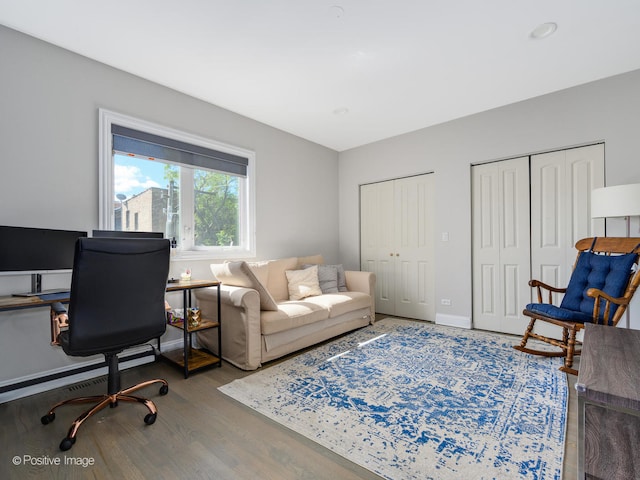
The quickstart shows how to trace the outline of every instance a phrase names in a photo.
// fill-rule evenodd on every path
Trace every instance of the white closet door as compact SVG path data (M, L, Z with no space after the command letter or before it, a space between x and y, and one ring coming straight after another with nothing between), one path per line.
M394 180L395 206L395 229L396 285L395 315L404 317L435 321L434 254L434 195L433 174L417 176Z
M393 225L394 219L394 198L393 181L364 185L360 187L361 205L361 270L376 273L376 312L384 314L395 315L395 242Z
M530 277L529 216L529 169L528 156L515 159L476 166L472 167L473 196L473 328L520 334L526 329L527 321L521 313L530 297L530 290L527 283Z
M383 314L435 321L434 218L434 174L422 175L361 186L361 270L376 273L376 311Z
M533 277L553 286L565 287L568 282L576 256L575 243L581 238L604 235L604 219L591 219L590 208L590 197L592 189L604 186L604 144L590 146L531 156L531 173L532 271ZM553 301L557 302L562 299L558 296Z

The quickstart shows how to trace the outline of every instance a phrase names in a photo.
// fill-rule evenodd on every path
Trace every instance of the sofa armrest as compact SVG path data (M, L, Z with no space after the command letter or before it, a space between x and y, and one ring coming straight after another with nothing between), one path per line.
M361 292L373 296L375 295L375 285L376 281L375 274L371 272L359 271L345 271L346 285L348 290Z
M376 277L373 272L359 271L345 271L346 286L349 291L355 291L365 293L371 297L371 322L373 323L375 316L375 297Z
M221 311L222 357L229 362L238 367L245 370L255 370L261 365L261 355L262 345L260 317L260 300L258 292L254 289L225 285L220 285ZM197 303L202 312L203 318L215 318L217 314L217 286L194 290ZM198 332L197 337L200 344L217 354L217 339L215 330L205 330Z

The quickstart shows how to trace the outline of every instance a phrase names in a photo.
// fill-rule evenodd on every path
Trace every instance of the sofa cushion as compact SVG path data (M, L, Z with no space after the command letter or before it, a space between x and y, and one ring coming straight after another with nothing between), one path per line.
M262 284L266 288L268 288L268 278L269 270L268 261L261 261L257 262L247 262L247 263L251 270Z
M332 265L316 265L318 270L318 282L321 290L323 294L330 293L338 293L338 271L336 266ZM308 264L303 265L303 269L312 268L315 265Z
M306 264L312 264L319 265L324 264L324 260L322 254L318 254L314 255L299 257L298 256L296 269L301 269Z
M297 258L295 257L280 259L268 261L268 283L266 286L268 290L276 302L285 301L289 299L288 282L285 272L287 270L292 270L296 269L297 263Z
M637 256L633 253L624 255L612 256L597 254L587 251L580 254L560 306L561 308L581 312L587 315L593 315L595 299L587 295L588 288L596 288L615 298L623 295L627 285ZM610 312L610 317L604 320L610 324L618 305L612 304ZM603 321L604 311L600 311L599 321Z
M232 262L227 262L220 264L211 264L210 268L215 278L223 284L242 287L255 289L259 293L261 310L277 311L278 307L275 301L263 284L260 281L249 266L245 261L236 261Z
M265 311L260 313L261 325L261 334L267 335L291 329L326 319L329 317L329 311L323 306L316 303L311 303L305 300L293 301L280 302L278 305L278 311Z
M332 294L324 294L320 296L305 298L305 302L317 305L329 311L329 318L333 318L349 312L363 308L367 308L371 306L371 297L365 293L359 292L341 292Z
M300 300L310 296L322 295L319 283L318 276L318 265L314 265L309 268L301 270L289 270L285 271L288 282L289 300Z

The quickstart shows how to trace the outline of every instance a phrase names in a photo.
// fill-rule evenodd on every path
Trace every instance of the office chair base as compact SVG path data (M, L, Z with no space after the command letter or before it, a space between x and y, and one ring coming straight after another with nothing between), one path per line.
M155 405L151 400L141 397L135 396L129 394L154 383L162 383L159 391L160 395L166 395L169 389L168 384L164 379L154 379L148 381L142 382L126 389L117 392L117 393L74 398L62 401L53 406L46 415L40 418L43 425L47 425L55 420L55 410L64 405L83 403L95 403L95 405L80 415L72 424L66 436L60 444L60 450L64 451L68 450L75 444L77 432L84 421L108 406L113 408L117 406L119 401L141 403L147 408L149 412L144 418L145 424L150 425L154 423L157 417L157 409Z

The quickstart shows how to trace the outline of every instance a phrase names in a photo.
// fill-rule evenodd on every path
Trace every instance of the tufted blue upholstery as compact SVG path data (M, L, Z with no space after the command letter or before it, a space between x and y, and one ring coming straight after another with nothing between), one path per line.
M551 304L539 303L535 303L526 305L526 309L558 320L585 323L591 323L593 314L586 314L582 312L559 307Z
M568 285L567 290L559 307L547 304L530 304L526 306L528 310L536 311L557 319L585 323L589 323L592 319L594 304L594 298L588 296L586 292L590 288L597 288L613 297L619 297L623 295L632 272L631 268L637 256L636 254L630 254L615 256L598 255L591 252L583 252L579 258ZM611 325L611 319L617 308L616 304L612 305L607 323ZM600 311L600 320L602 321L604 312Z

